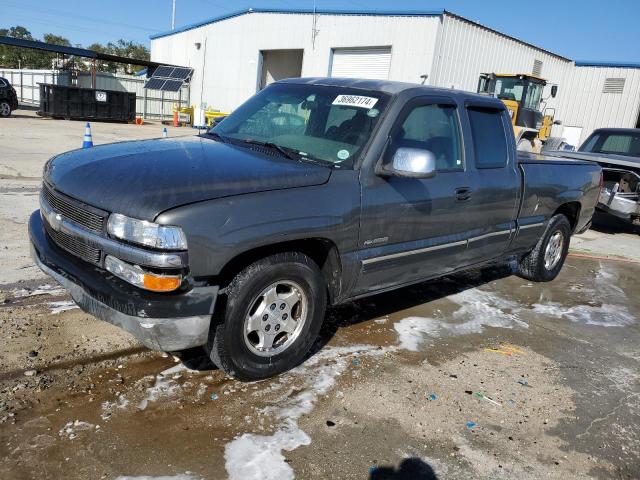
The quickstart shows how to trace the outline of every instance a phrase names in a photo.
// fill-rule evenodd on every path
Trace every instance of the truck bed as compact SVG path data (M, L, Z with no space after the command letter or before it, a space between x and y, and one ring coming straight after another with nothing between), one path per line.
M539 163L558 165L575 165L579 164L586 165L593 165L594 162L582 159L559 157L541 154L518 151L518 163L523 164L541 164Z

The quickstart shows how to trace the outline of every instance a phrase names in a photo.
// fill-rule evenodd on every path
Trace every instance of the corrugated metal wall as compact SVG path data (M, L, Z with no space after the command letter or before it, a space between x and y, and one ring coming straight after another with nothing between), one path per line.
M146 79L142 77L121 74L97 73L96 88L101 89L132 92L136 93L136 114L148 118L171 118L173 114L173 105L178 102L183 106L188 106L189 92L189 85L182 86L181 92L162 92L154 90L147 90L146 95L143 87ZM40 105L39 83L50 83L62 85L71 85L71 75L70 71L44 70L36 70L0 69L0 77L7 78L15 89L20 103L35 105ZM83 88L91 88L91 74L87 72L78 72L77 85Z
M195 69L192 81L191 104L198 104L202 93L202 101L215 108L225 111L234 109L257 91L261 72L260 50L303 49L302 76L329 76L332 49L392 46L389 79L417 83L421 81L420 76L431 71L440 16L413 16L349 15L327 14L319 15L316 27L319 31L314 43L312 33L313 15L294 13L267 13L257 12L242 15L157 39L151 40L151 57L153 61L189 66Z
M584 129L579 136L582 140L595 128L606 126L635 127L640 106L639 81L640 69L612 69L589 67L576 67L573 61L523 42L452 14L413 17L323 14L319 16L316 27L320 32L312 43L313 14L275 13L249 13L156 39L151 40L151 54L154 61L190 66L195 69L191 91L191 104L200 103L200 99L209 105L224 111L233 109L257 91L259 85L261 50L304 49L302 76L328 76L332 49L391 46L389 79L419 83L421 75L428 74L427 84L476 92L480 72L509 73L537 73L559 87L556 99L550 98L550 86L544 93L546 101L542 108L555 108L555 118L567 126L580 126ZM603 93L603 81L608 76L626 78L623 93ZM553 136L563 136L564 126L553 126Z
M575 66L569 73L564 86L558 111L564 127L572 127L581 128L580 142L584 141L595 128L612 127L632 128L636 126L640 113L640 68L622 68L579 66ZM604 93L604 86L607 78L624 78L624 86L621 93Z
M476 92L480 73L525 73L532 74L535 60L542 61L541 76L552 83L557 83L561 92L567 74L572 67L572 61L523 43L496 32L450 14L443 14L438 40L438 47L436 52L433 71L429 79L430 85ZM548 106L553 107L558 104L558 99L549 99ZM551 94L548 86L544 96Z

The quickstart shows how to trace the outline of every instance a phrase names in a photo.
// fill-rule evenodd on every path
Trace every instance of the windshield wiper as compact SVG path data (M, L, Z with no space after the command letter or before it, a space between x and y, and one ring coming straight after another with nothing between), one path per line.
M310 163L327 167L332 167L341 168L333 162L308 155L302 155L301 153L298 159L301 162Z
M262 146L276 150L284 156L289 159L300 162L332 167L336 165L329 161L313 157L296 149L279 145L272 142L267 142L251 139L245 139L241 142L248 144Z
M251 139L243 139L243 143L261 146L274 149L290 160L299 160L299 153L292 149L286 148L272 142L267 142Z
M207 135L211 136L215 138L223 143L227 143L227 141L226 137L223 136L216 132L209 130L205 132L205 135Z

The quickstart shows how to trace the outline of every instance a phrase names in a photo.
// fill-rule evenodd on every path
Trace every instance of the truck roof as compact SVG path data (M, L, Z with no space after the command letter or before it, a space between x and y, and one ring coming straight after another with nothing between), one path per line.
M464 91L430 86L412 83L387 80L359 79L355 78L310 77L304 77L302 78L292 78L280 80L275 83L307 84L351 88L356 88L367 90L377 91L393 95L396 95L409 90L415 90L417 94L444 94L473 99L482 99L483 103L490 102L494 102L497 108L503 108L503 103L499 100L486 95L481 95Z
M613 133L623 133L636 134L640 134L640 128L609 128L605 127L603 128L599 128L594 130L591 135L598 133L606 132Z

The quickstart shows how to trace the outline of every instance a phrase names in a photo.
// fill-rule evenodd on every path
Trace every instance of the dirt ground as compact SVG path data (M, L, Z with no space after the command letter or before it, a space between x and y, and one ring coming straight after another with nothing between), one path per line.
M197 350L181 360L145 349L127 334L78 310L61 288L30 265L25 219L36 206L41 166L50 155L79 145L84 123L41 120L28 113L0 129L0 148L11 153L0 159L0 272L0 477L4 479L159 479L182 480L219 479L442 479L640 478L640 328L638 323L640 238L636 233L605 226L574 239L574 250L557 281L537 285L513 276L508 266L474 271L331 308L313 355L300 367L277 378L255 383L238 383L213 368ZM160 126L94 125L94 141L159 136ZM169 134L193 134L183 128Z

